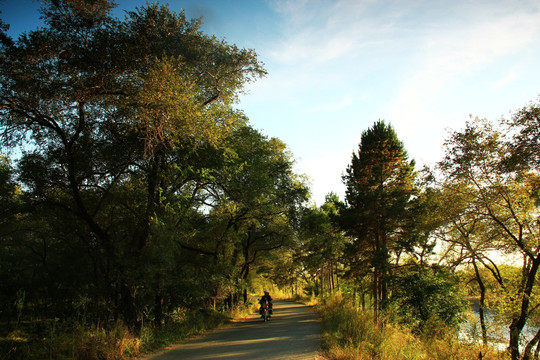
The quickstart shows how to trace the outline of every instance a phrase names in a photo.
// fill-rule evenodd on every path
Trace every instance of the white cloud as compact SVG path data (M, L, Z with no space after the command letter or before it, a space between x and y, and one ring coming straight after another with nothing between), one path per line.
M512 71L505 76L497 81L493 86L493 88L498 90L503 88L510 83L515 80L517 76L515 72L513 71Z
M277 34L270 42L261 45L263 60L268 65L269 77L255 84L253 92L261 105L264 101L272 103L274 116L264 114L276 130L283 123L285 138L294 139L294 152L300 158L299 165L312 177L314 191L319 194L332 190L332 183L339 188L341 174L361 132L378 119L385 119L393 124L411 156L422 162L432 162L440 159L441 147L448 128L460 127L471 113L484 118L487 107L500 115L515 107L516 92L506 95L510 86L515 89L540 77L538 68L533 65L539 57L540 21L540 3L536 0L509 1L505 0L445 0L441 1L423 0L349 0L323 1L271 0L271 7L279 14ZM312 146L331 148L333 153L329 155L318 154ZM527 78L527 71L537 75ZM499 101L492 99L495 91ZM512 104L509 95L515 96ZM523 103L532 99L524 98Z
M475 16L476 22L468 24L451 18L446 24L441 24L439 30L426 35L425 45L421 47L415 56L417 64L414 71L401 83L398 93L389 108L389 119L400 120L396 127L400 135L407 139L413 149L432 149L423 153L426 160L436 160L440 149L434 149L446 137L445 129L463 123L472 109L467 107L473 102L469 88L478 87L478 93L471 94L479 99L488 96L491 89L499 89L516 78L515 73L508 69L501 67L502 61L512 56L517 60L528 47L536 46L540 33L540 24L537 20L538 14L520 10L506 13L498 18L491 18L487 16ZM503 12L501 7L496 9L485 9L487 13ZM491 88L480 88L483 82L491 84ZM509 106L504 104L492 104L492 107Z
M272 2L273 6L282 16L281 35L275 43L270 53L274 61L288 65L297 66L301 64L319 64L323 65L332 60L357 57L360 49L379 44L384 40L384 34L391 32L391 21L379 16L371 17L366 12L370 4L378 4L372 1L299 1L283 0Z

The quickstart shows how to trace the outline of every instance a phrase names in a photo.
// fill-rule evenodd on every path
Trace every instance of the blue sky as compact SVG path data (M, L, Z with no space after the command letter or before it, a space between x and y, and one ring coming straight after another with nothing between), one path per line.
M255 49L268 72L268 76L248 86L249 94L242 96L238 107L246 113L252 125L267 135L277 137L285 142L296 159L296 170L310 178L314 201L320 206L326 193L333 191L343 198L345 190L340 178L358 145L362 133L380 118L392 124L410 155L419 165L432 164L442 158L442 147L448 129L460 129L470 116L497 120L538 99L540 92L540 1L536 0L229 0L170 1L170 8L176 11L185 10L188 17L203 17L203 30L244 48ZM30 0L0 0L1 17L11 25L11 35L35 28L38 20L37 3ZM138 0L117 0L119 7L114 14L122 18L124 12L146 3Z

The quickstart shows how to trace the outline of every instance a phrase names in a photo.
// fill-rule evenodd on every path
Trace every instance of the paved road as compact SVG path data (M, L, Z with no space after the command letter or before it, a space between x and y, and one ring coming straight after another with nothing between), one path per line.
M265 323L256 315L251 316L243 322L234 323L192 340L186 341L160 354L147 358L153 360L199 360L222 359L240 360L255 359L283 359L306 360L317 359L317 352L319 341L319 325L316 315L308 307L295 303L274 300L274 314L269 322Z

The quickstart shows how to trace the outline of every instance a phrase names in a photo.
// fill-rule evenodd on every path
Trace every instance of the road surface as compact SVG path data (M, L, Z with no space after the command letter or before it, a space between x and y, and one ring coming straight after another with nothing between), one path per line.
M236 322L197 338L183 342L161 353L145 358L149 360L195 360L228 359L232 360L275 359L307 360L318 359L317 352L319 342L319 324L316 316L310 308L296 303L274 300L274 316L266 323L257 315L253 315L242 322Z

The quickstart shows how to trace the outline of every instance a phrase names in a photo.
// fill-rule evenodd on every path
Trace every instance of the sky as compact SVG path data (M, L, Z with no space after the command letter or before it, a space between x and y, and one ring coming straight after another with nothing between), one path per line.
M183 8L188 18L203 18L202 30L239 47L254 49L268 72L267 76L249 85L236 107L244 111L253 127L270 137L277 137L286 143L295 160L295 171L308 177L312 191L312 201L320 207L327 193L334 192L344 199L345 188L340 178L350 162L353 151L357 151L362 133L380 119L393 126L409 155L419 166L431 165L442 159L444 142L450 130L460 130L471 116L497 121L540 99L540 0L197 0L158 1L178 13ZM37 2L30 0L0 0L0 17L11 26L8 34L15 37L40 25ZM125 13L145 4L145 0L115 0L119 5L113 14L122 19Z

